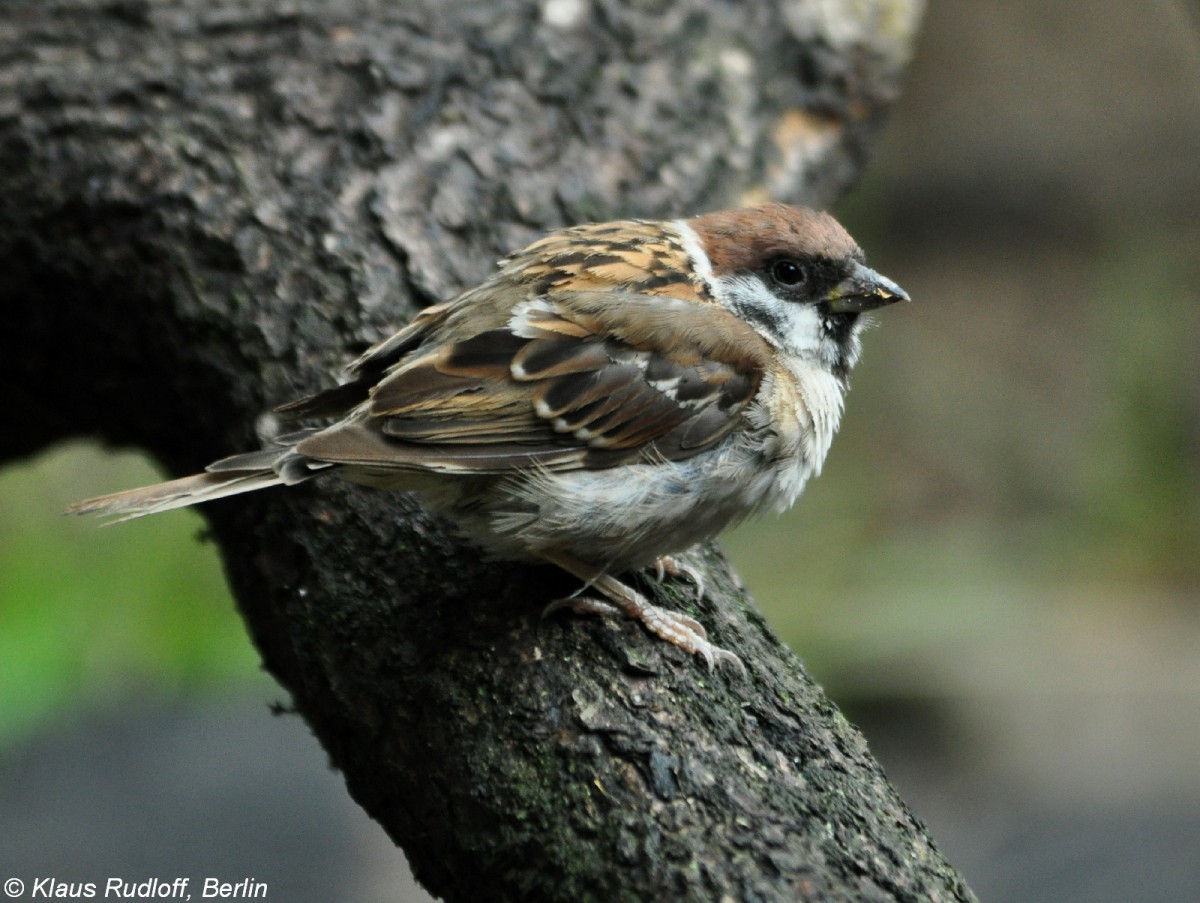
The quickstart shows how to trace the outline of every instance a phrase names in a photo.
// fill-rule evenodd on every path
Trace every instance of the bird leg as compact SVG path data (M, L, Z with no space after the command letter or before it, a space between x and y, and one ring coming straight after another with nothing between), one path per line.
M641 622L648 631L658 637L704 659L710 671L719 663L729 663L745 674L745 667L736 655L708 642L706 629L696 620L684 614L654 605L639 593L596 567L559 553L542 553L543 558L584 581L586 589L593 588L604 596L604 600L580 596L557 600L549 604L543 612L543 617L566 607L577 613L611 616L622 614Z

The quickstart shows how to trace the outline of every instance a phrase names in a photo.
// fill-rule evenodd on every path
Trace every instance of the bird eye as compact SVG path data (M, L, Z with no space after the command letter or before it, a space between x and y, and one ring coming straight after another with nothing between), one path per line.
M787 287L794 287L802 285L807 281L808 275L804 268L794 260L778 260L771 264L769 271L771 278L780 285Z

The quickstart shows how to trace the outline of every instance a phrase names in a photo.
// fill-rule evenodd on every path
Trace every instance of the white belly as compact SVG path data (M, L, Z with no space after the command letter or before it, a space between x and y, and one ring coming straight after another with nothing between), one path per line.
M482 516L457 517L469 533L502 557L520 557L558 550L617 572L647 566L663 555L678 552L713 537L730 524L764 510L783 510L794 502L814 468L798 455L766 464L762 451L746 447L748 443L731 439L713 449L684 461L626 465L606 470L529 475L509 483L508 499L491 502Z

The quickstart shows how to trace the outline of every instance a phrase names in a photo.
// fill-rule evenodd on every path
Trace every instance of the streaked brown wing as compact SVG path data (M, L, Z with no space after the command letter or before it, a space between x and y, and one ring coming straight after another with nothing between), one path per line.
M387 467L493 473L536 464L550 469L601 468L636 459L682 459L711 446L740 425L742 412L756 394L765 366L769 347L747 324L715 305L609 291L553 293L517 311L508 327L491 329L401 362L372 388L365 415L306 439L297 449L303 454L323 460Z

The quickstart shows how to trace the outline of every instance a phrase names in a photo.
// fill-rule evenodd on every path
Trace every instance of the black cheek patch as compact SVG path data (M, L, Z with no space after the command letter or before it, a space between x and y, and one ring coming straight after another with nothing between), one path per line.
M774 315L770 311L757 306L737 303L735 312L742 318L750 323L759 325L771 336L779 337L783 335L783 324L780 318Z

